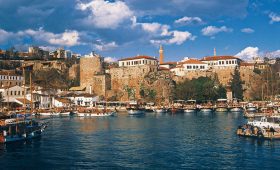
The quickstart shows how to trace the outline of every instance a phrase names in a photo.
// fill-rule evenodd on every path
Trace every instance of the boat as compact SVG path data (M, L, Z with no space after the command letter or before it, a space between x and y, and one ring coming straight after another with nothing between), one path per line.
M77 116L80 117L106 117L113 116L117 113L115 112L105 110L101 111L97 109L93 110L95 109L89 108L88 108L81 110L80 108L77 112Z
M196 100L187 100L184 105L184 112L187 113L193 113L197 111Z
M239 103L238 99L233 99L233 100L229 107L230 112L242 112L243 111L242 107Z
M256 112L257 111L257 107L252 103L248 103L246 106L246 111L249 112Z
M248 121L247 125L248 124L249 125L258 127L263 128L269 128L271 127L275 129L280 129L280 125L279 123L275 123L274 118L272 118L269 122L267 117L261 117L261 119L259 120Z
M228 110L228 108L227 99L218 99L216 103L216 107L215 111L218 112L227 112Z
M17 119L19 118L13 119L14 118L10 119L0 120L0 128L1 126L0 135L0 143L6 143L19 141L23 141L28 139L32 139L40 136L47 126L46 124L42 124L37 122L37 121L29 119Z
M205 101L200 105L198 105L198 110L199 108L200 112L205 113L212 113L213 111L213 106L211 101Z
M145 110L144 112L145 109L140 108L137 102L136 101L133 101L129 102L129 104L127 108L127 111L129 115L141 115L145 114Z

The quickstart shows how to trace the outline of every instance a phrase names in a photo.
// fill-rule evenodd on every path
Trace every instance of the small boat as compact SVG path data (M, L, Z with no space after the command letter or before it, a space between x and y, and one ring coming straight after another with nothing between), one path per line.
M257 111L257 107L252 103L248 103L246 107L246 111L251 112L256 112Z
M199 108L200 112L205 113L212 113L213 111L213 106L211 101L205 101L200 105L198 105L198 110Z
M146 113L142 110L140 109L138 109L128 108L127 111L129 115L142 115Z
M7 119L5 120L0 120L0 128L1 126L0 135L0 142L3 143L7 143L11 142L22 141L35 138L40 136L47 126L46 124L42 124L33 120L21 119Z
M195 113L197 111L196 100L187 100L185 104L184 105L184 112L187 113Z
M217 103L216 108L216 110L214 111L219 112L227 112L228 110L228 108L227 99L218 99L216 105Z

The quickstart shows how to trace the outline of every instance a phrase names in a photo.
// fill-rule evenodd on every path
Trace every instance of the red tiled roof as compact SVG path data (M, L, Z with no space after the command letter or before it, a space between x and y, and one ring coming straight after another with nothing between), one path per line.
M208 56L206 57L205 57L199 61L209 61L222 60L237 59L241 60L239 58L232 56Z
M180 63L181 64L207 64L203 62L195 59L189 59L185 61Z
M148 56L137 56L135 57L125 58L117 61L123 61L132 60L141 59L145 59L156 60L158 59Z

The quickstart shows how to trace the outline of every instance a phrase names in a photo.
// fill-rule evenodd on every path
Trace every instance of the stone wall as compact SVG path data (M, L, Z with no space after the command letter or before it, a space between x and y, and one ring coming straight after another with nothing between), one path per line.
M104 70L103 65L102 58L98 56L93 56L95 57L84 57L80 59L80 86L82 87L86 87L86 91L89 92L90 88L90 86L94 86L93 87L97 84L94 83L98 82L97 79L94 78L95 75L100 74L104 74Z
M74 80L75 79L79 79L80 75L80 65L79 64L76 64L72 65L69 69L69 74L68 72L69 79Z

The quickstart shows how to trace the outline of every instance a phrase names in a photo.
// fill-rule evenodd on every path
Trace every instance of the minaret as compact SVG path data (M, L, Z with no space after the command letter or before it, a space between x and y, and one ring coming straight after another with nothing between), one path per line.
M216 48L214 48L214 56L216 56Z
M164 53L162 45L160 45L159 54L159 64L163 64L164 60L164 56L163 51Z

